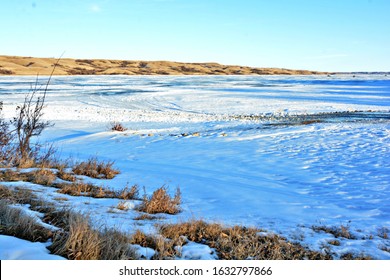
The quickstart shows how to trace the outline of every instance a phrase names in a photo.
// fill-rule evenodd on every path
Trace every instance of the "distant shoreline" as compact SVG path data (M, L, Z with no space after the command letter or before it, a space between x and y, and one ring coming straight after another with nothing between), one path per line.
M53 75L319 75L334 74L330 72L324 72L305 70L296 70L280 68L259 68L243 66L228 65L224 65L216 63L189 63L165 61L144 61L97 59L78 59L62 58ZM50 75L57 58L42 58L14 56L0 56L0 76L9 75Z

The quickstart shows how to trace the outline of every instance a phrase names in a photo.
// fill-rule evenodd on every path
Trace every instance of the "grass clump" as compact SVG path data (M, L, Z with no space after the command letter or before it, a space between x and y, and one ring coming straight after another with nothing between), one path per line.
M110 124L111 128L111 131L116 131L123 132L127 130L127 128L120 123L118 122L114 122Z
M32 183L46 186L50 186L53 184L57 177L56 176L50 169L45 169L41 168L43 169L38 169L34 171L27 173L27 181L32 182Z
M336 238L342 237L348 239L356 239L355 237L350 231L348 226L341 225L340 227L333 226L331 227L323 225L318 225L320 226L312 226L312 230L316 232L320 232L321 231L331 234Z
M155 190L151 196L144 195L143 201L136 210L150 214L164 213L167 214L176 214L180 212L179 204L181 203L181 193L179 188L177 188L176 192L173 198L169 195L165 186Z
M120 173L119 170L113 168L114 161L109 161L105 162L103 161L99 161L96 157L92 157L85 161L77 163L73 168L73 172L77 175L82 175L87 176L92 178L105 179L111 179L115 177L116 175Z
M134 186L130 187L127 186L120 191L118 193L118 198L126 200L132 200L139 199L139 189L138 185L132 185Z
M135 259L135 252L129 248L130 240L128 236L113 229L104 229L100 231L92 227L89 219L87 216L66 210L61 216L65 216L67 218L61 220L63 227L63 231L57 232L54 236L53 242L49 249L55 254L60 255L68 259L75 260L112 260Z
M64 171L64 169L59 169L59 170L56 175L57 175L58 178L63 180L65 181L72 182L76 182L77 180L77 178L71 173Z
M44 242L51 238L52 234L50 230L39 224L35 218L30 216L26 214L20 209L13 207L5 200L0 200L0 234L13 236L34 242Z
M224 227L219 224L212 223L210 224L200 220L183 223L160 226L159 230L162 235L173 240L179 240L182 236L186 236L189 240L207 245L215 249L221 259L232 260L243 260L247 259L260 260L288 260L311 259L331 259L331 255L325 255L318 252L311 251L298 244L289 242L283 237L273 234L265 235L260 233L260 229L236 226L232 227Z
M116 192L114 191L88 183L80 182L75 182L73 183L62 183L54 185L57 188L59 188L58 193L74 196L85 196L97 198L116 198L117 196Z

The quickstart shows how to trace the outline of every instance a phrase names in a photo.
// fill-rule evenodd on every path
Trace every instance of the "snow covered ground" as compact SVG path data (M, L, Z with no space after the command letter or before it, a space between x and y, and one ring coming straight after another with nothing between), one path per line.
M122 173L112 180L93 181L114 188L123 188L127 183L144 186L148 194L165 184L173 191L179 185L183 196L182 213L174 216L162 215L165 219L158 222L183 221L190 218L201 218L229 225L237 224L255 226L282 234L288 238L319 250L329 249L337 255L348 252L363 253L379 259L390 259L390 253L382 249L390 247L390 241L378 233L390 229L390 78L383 75L371 75L343 76L228 76L176 77L92 76L54 77L49 88L45 117L56 125L46 130L39 141L54 142L63 158L85 159L93 155L114 161ZM67 203L90 214L96 221L132 231L138 228L153 232L153 221L134 221L135 211L122 212L108 211L117 205L118 199L71 198ZM0 77L0 100L4 101L4 115L10 119L36 77ZM326 242L335 238L329 233L313 231L312 226L347 226L356 239L339 238L340 246L330 245ZM110 122L119 121L129 129L124 132L110 132ZM41 188L46 197L60 196L54 189L32 185L31 188ZM139 202L130 202L130 210Z

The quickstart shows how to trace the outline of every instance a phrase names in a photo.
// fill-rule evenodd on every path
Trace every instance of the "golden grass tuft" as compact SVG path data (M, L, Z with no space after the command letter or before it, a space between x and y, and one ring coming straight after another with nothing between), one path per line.
M181 203L181 193L179 188L177 188L175 195L173 198L169 195L165 186L163 186L153 192L153 194L149 197L145 194L143 201L136 210L150 214L164 213L169 214L176 214L180 212L179 204Z
M47 186L51 186L54 182L56 179L56 175L49 169L45 169L41 168L43 169L38 169L34 171L27 173L27 181L32 182L32 183Z
M97 198L113 198L117 197L116 192L113 191L105 188L93 185L93 184L81 182L76 182L72 183L62 183L54 185L57 188L59 188L58 193L60 193L73 196L85 196Z
M159 231L165 237L174 240L179 240L182 236L186 236L190 240L196 242L205 244L216 249L220 258L228 260L243 260L247 259L262 260L288 260L311 259L331 259L331 256L308 250L300 245L295 243L291 243L282 237L274 234L265 235L260 233L260 229L236 226L232 227L223 227L219 224L213 223L209 224L201 220L197 220L184 223L160 226Z
M116 208L122 211L126 211L129 210L129 205L128 207L127 201L121 201L117 204Z
M126 200L134 200L139 199L139 189L138 185L132 185L134 186L130 187L127 186L120 191L119 190L118 197L118 198Z
M105 179L111 179L115 177L116 175L120 173L119 170L113 168L113 166L114 162L110 161L105 162L103 161L99 161L97 158L93 157L85 161L77 163L73 168L73 172L77 175L82 175L87 176L92 178Z
M49 249L55 254L57 254L72 260L112 260L135 259L135 252L129 248L130 240L125 234L113 229L104 229L101 231L93 228L88 217L74 212L67 211L66 215L64 230L56 233L54 236L53 242Z
M72 173L66 172L65 173L64 169L59 169L59 170L56 175L57 175L57 177L65 181L72 182L76 182L77 180L77 179Z
M26 214L20 209L12 207L10 205L6 200L0 200L0 234L13 236L34 242L45 242L52 237L52 232L48 229L39 224L35 218L30 216Z

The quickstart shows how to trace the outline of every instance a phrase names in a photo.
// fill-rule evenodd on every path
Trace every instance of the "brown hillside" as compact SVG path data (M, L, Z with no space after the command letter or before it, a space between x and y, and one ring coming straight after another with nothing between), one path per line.
M274 75L278 74L293 75L325 74L326 73L303 70L295 70L275 68L256 68L240 66L224 65L216 63L187 63L164 61L141 61L119 60L95 59L74 59L62 58L53 75L151 75ZM9 56L0 56L0 75L50 75L56 60L55 58L42 58Z

